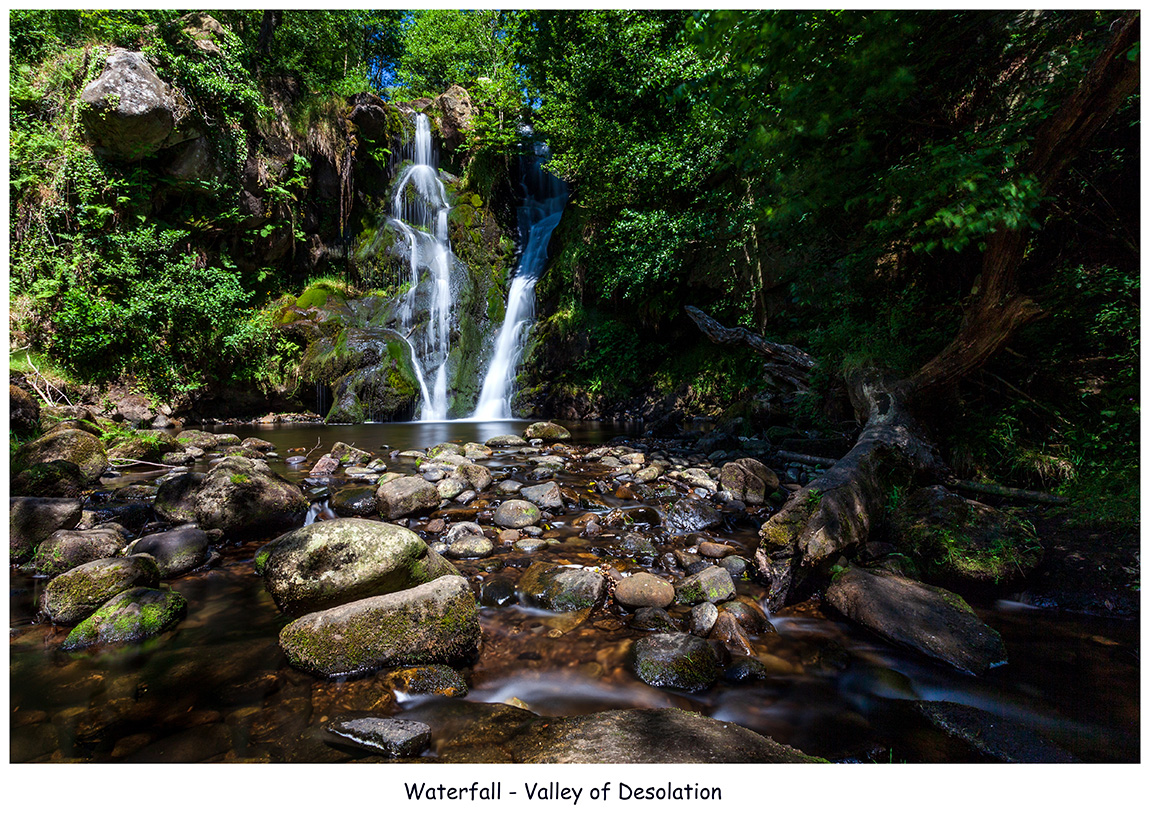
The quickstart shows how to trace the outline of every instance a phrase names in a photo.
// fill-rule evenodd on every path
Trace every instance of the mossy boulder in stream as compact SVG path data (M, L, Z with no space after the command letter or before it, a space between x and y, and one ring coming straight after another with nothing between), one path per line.
M707 641L692 635L680 633L650 635L637 640L633 647L633 666L636 676L649 685L660 687L669 687L693 692L707 689L718 679L721 669L715 649Z
M53 577L90 561L118 555L126 544L126 537L117 529L110 526L83 530L58 530L43 540L36 549L30 563L24 568Z
M466 580L460 576L445 576L416 587L386 595L371 597L303 616L287 625L280 633L279 643L293 666L323 677L365 674L389 666L440 663L455 665L471 662L478 651L480 635L477 604Z
M380 516L388 520L403 518L421 512L431 511L437 509L441 499L435 486L422 478L411 476L403 476L379 485L376 491L377 506Z
M296 611L313 611L368 597L409 589L443 576L459 574L449 561L433 550L413 531L392 524L350 518L317 522L282 536L268 545L263 570L265 585L280 609Z
M20 447L13 458L14 466L22 468L35 464L61 460L69 461L78 467L85 480L91 483L95 482L110 465L105 449L99 438L88 432L77 429L59 429Z
M307 499L298 487L273 472L264 462L240 456L223 458L204 475L188 473L162 483L154 501L157 513L166 520L177 523L196 523L204 530L219 529L229 535L261 534L267 536L302 524L309 508Z
M81 501L77 499L48 497L10 497L10 561L19 563L28 559L37 545L57 530L69 530L80 522L82 510Z
M94 613L75 627L67 637L62 647L68 650L99 644L141 641L173 627L183 615L186 609L186 600L174 591L137 587L120 593L104 604Z
M41 611L55 624L77 623L95 612L101 605L121 592L133 587L154 587L159 585L160 575L155 559L146 555L135 555L128 557L111 557L88 562L57 576L47 584L41 602Z
M530 566L521 576L518 587L519 597L525 605L556 611L574 611L602 604L606 596L607 588L607 577L592 571L539 561Z

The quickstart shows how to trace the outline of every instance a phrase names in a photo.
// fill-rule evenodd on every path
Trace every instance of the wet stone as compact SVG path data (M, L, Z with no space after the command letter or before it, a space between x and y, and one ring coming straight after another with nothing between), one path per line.
M615 598L620 604L629 608L644 608L649 607L664 608L674 601L675 591L671 583L664 579L648 573L641 573L622 578L617 584L615 590Z
M348 747L364 750L387 757L406 758L418 756L430 745L431 730L428 725L414 721L376 717L336 720L326 728L332 742Z
M667 632L678 632L678 626L670 615L662 608L649 607L637 609L630 623L630 627L637 630Z
M495 491L497 495L517 495L520 491L523 485L522 483L510 479L499 482L495 486Z
M497 526L507 529L519 529L536 524L541 518L541 512L537 506L525 500L514 499L503 502L495 511L493 519Z
M522 496L539 507L546 509L562 509L563 501L557 482L552 481L536 486L525 487L519 491Z
M470 558L479 558L489 556L494 550L494 544L484 536L467 535L448 544L446 554L450 557L459 559Z
M719 562L719 566L728 572L734 578L741 577L749 571L751 567L750 562L741 556L735 555L731 555L723 558Z
M387 683L395 689L411 695L436 695L448 697L464 697L468 692L468 686L462 675L450 666L442 665L430 665L403 669L393 672L387 676Z
M687 617L687 627L692 634L701 637L706 637L713 627L718 617L718 609L712 602L703 602L692 607Z
M688 634L677 633L653 635L637 640L633 647L632 664L637 677L647 684L658 687L668 687L694 692L706 690L718 679L721 669L715 651L707 641Z
M516 584L508 577L499 576L491 578L480 585L480 605L491 606L501 607L513 604L516 600Z
M545 540L537 538L528 537L519 539L513 544L513 548L521 552L532 553L546 549L548 545Z
M680 582L676 589L676 602L691 605L705 601L715 603L734 597L735 589L731 576L723 569L712 566Z

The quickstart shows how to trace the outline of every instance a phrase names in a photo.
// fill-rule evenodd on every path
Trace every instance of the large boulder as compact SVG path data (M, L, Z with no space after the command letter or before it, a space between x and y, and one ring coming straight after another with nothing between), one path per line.
M99 438L84 430L63 428L50 433L19 448L14 457L15 462L28 466L59 460L69 461L77 466L86 481L95 482L108 467L109 463L105 449Z
M404 476L380 485L376 491L376 500L379 513L384 519L391 520L408 517L417 513L437 510L441 499L435 486L422 478L411 476Z
M174 530L147 535L131 544L131 553L137 555L149 555L155 560L162 578L167 579L186 573L204 564L209 556L207 533L193 526L185 526Z
M101 149L120 158L134 160L150 155L167 143L177 121L175 101L170 87L159 78L143 53L114 49L108 54L102 74L85 87L81 95L81 120L87 133Z
M883 572L872 572L853 567L836 575L827 589L825 599L844 616L869 628L894 643L911 649L970 674L980 674L1007 661L1004 643L996 631L983 623L961 597L945 590L906 578Z
M141 641L173 627L183 615L186 609L186 600L175 591L136 587L120 593L102 605L97 611L77 625L69 634L62 646L66 651L98 644Z
M69 498L10 497L10 561L19 563L28 559L35 548L55 531L71 529L81 521L82 505L80 500Z
M451 152L462 146L466 134L473 126L477 110L466 89L458 85L452 85L442 94L435 98L432 104L440 113L438 123L446 146Z
M126 538L119 530L110 527L81 530L58 530L43 540L36 549L26 569L53 577L90 561L119 555L126 544Z
M10 385L10 429L20 434L28 434L38 428L40 421L39 403L26 391L15 385Z
M279 641L290 663L297 668L325 677L365 674L387 666L439 663L460 664L471 661L478 649L480 634L477 605L466 580L458 575L442 577L411 589L360 600L304 616L288 624L280 633Z
M534 439L540 439L545 441L556 440L567 440L571 438L571 433L561 425L550 422L537 422L532 424L525 430L524 437L529 440ZM489 442L488 445L494 445Z
M720 471L719 482L722 488L731 494L732 499L754 505L762 505L768 496L778 488L780 482L774 472L754 458L742 458L725 464Z
M362 598L387 594L411 588L443 576L459 574L449 561L433 550L413 531L390 524L350 518L318 522L286 534L267 545L269 553L263 569L264 581L276 604L285 610L310 611L334 606Z
M636 676L649 685L660 687L669 687L693 692L708 689L718 678L722 669L714 647L704 639L683 633L649 635L635 642L632 649L632 663Z
M599 573L577 568L544 562L539 562L531 565L520 578L518 588L520 598L525 605L556 611L574 611L602 604L606 596L607 578Z
M673 503L666 513L665 520L666 527L671 531L682 532L693 532L721 526L724 520L723 513L704 501L690 498L684 498Z
M14 496L49 498L80 498L88 487L88 482L79 468L74 463L64 460L57 460L34 464L20 472L12 478L11 491Z
M160 575L155 560L149 556L136 555L128 557L111 557L88 562L55 577L46 586L41 601L41 611L55 624L77 623L92 614L103 604L121 592L133 587L155 587L159 585Z
M941 486L929 486L912 492L896 509L891 522L893 540L904 554L916 555L918 567L929 581L949 586L973 583L994 585L1017 580L1038 564L1042 551L1033 530L1011 513L958 495Z
M157 513L165 519L175 523L196 523L203 530L218 529L229 535L261 534L265 536L301 525L305 519L309 504L303 492L295 485L274 473L264 462L239 456L229 456L218 463L205 474L187 473L161 483L154 502Z

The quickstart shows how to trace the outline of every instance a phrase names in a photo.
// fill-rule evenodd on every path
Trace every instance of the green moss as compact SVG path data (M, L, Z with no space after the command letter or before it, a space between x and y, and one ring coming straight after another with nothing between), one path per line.
M247 474L236 473L229 476L230 481L234 484L240 485L250 483L251 479Z

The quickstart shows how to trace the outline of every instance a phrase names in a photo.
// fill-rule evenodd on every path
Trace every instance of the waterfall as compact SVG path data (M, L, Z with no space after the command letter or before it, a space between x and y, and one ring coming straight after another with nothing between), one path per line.
M421 113L416 115L416 135L404 158L411 161L398 180L392 196L390 225L400 234L397 243L408 258L408 288L398 304L397 317L412 351L412 364L420 386L422 402L421 420L442 420L447 418L447 367L451 333L450 322L457 284L453 273L457 263L448 239L448 217L450 210L444 185L437 172L429 118ZM427 276L421 280L421 271L427 271Z
M526 245L515 271L509 290L504 322L499 332L472 420L493 420L512 418L510 403L516 371L534 314L534 290L547 259L547 249L551 235L560 220L567 196L566 184L541 168L548 158L546 146L537 143L534 158L524 173L524 202L517 212L521 239L526 236Z

